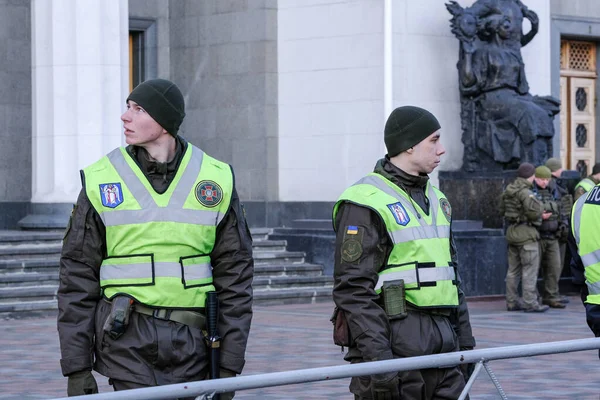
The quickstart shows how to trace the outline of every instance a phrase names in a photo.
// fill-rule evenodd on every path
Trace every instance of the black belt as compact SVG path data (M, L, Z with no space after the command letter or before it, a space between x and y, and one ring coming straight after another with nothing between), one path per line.
M407 310L414 311L431 315L437 315L446 317L450 317L455 310L455 308L420 308L407 304Z
M186 325L203 329L205 328L205 317L203 314L193 311L172 309L156 308L152 308L136 302L134 306L134 311L146 315L151 316L157 319L167 320L177 322Z
M406 308L409 312L410 311L422 313L432 315L437 315L446 317L450 317L456 309L455 307L451 308L419 308L410 304L407 301ZM377 301L378 305L383 308L385 308L381 301Z

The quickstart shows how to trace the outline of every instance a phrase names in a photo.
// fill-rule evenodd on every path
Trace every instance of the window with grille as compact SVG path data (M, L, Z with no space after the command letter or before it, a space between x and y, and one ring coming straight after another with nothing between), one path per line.
M595 43L591 42L572 41L564 40L561 43L561 61L560 59L561 69L567 69L581 71L596 72L596 48Z

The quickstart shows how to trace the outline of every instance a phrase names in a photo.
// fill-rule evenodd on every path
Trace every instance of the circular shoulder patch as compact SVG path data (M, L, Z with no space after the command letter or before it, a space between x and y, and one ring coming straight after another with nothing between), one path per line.
M196 198L203 206L211 208L217 206L222 200L223 196L223 192L220 186L216 182L208 180L200 181L196 186L195 193Z
M341 252L341 257L343 261L350 263L354 262L359 259L363 252L363 249L361 244L358 240L354 239L345 239L343 242Z
M441 200L440 198L440 206L448 222L451 222L451 215L452 211L451 206L447 199L446 198L442 198Z

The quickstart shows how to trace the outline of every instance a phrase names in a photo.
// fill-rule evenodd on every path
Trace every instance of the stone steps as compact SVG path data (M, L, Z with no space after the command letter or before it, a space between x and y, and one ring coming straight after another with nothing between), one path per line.
M18 259L14 258L6 259L0 259L0 275L3 273L30 272L58 271L60 256L56 254L42 258L38 257L33 257L25 259Z
M60 250L61 252L63 231L0 231L0 318L19 318L34 315L55 314L57 309L56 294L58 289ZM283 240L268 240L273 229L267 228L251 229L255 265L255 274L253 283L255 304L279 304L304 303L330 299L333 279L323 274L323 266L305 262L305 252L287 251L287 242Z
M51 300L43 300L21 301L4 301L0 302L0 319L14 318L31 317L39 316L56 315L57 309L57 299Z
M286 263L284 264L297 263L303 263L305 255L304 252L276 251L254 251L253 253L255 265L268 265Z
M328 286L326 287L322 287L306 288L300 291L296 289L283 289L271 290L255 291L254 296L255 304L266 305L300 304L313 303L324 301L330 301L331 299L332 286Z
M0 274L0 289L4 287L22 287L29 286L33 284L40 285L58 285L59 274L57 268L56 270L45 272L17 272Z
M271 264L255 264L254 271L254 275L255 279L259 277L266 276L301 276L305 275L318 276L322 275L323 267L319 265L307 263L287 264L273 263Z
M270 276L266 277L254 277L253 284L257 287L269 290L284 288L294 288L301 289L308 287L323 286L331 284L333 282L332 277L326 276Z
M39 285L17 286L11 287L13 286L0 287L0 301L5 300L12 302L13 301L28 301L31 299L42 301L51 300L55 299L58 288L58 284L50 284L48 285Z
M28 259L38 257L44 255L56 255L60 254L62 246L61 242L47 242L25 243L18 242L20 243L0 244L0 260L5 259Z

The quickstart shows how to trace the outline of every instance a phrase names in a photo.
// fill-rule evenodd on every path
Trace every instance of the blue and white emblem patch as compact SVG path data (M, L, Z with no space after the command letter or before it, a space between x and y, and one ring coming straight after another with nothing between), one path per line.
M409 214L407 212L403 205L399 202L392 204L388 204L387 206L390 210L396 221L399 225L406 226L410 220Z
M101 199L102 203L105 207L114 208L121 204L123 201L123 195L120 183L108 183L106 184L100 184L99 186Z

